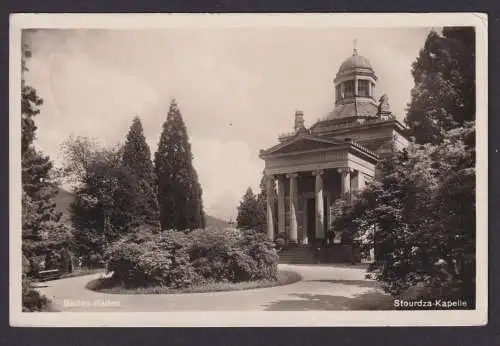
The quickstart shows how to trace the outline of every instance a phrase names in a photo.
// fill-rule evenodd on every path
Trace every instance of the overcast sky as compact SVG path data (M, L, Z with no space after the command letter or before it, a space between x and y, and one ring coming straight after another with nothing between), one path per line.
M333 108L333 79L341 63L352 54L353 40L357 39L358 53L369 59L379 79L375 92L376 97L386 93L393 110L402 121L413 83L410 69L430 29L422 28L344 28L268 28L129 30L61 30L39 31L30 34L28 39L34 55L28 64L27 81L38 90L45 102L38 117L37 147L58 163L61 143L71 135L96 138L104 144L114 144L123 140L135 115L140 116L152 152L156 151L159 137L171 98L176 98L186 124L192 145L195 165L203 188L204 205L209 214L226 219L235 218L237 206L248 185L257 191L264 164L258 157L259 151L277 143L278 134L292 130L294 110L303 110L308 127Z

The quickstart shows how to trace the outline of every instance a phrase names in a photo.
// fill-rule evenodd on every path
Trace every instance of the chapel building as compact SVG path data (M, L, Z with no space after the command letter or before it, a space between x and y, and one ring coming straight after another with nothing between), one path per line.
M342 244L342 234L332 229L331 221L334 213L333 203L342 196L363 188L365 184L376 176L376 164L381 158L407 146L406 128L391 112L387 96L383 95L378 101L373 97L378 78L368 59L360 55L355 47L352 55L342 63L333 81L335 100L334 109L307 129L304 125L304 115L300 110L295 113L293 132L278 137L279 144L260 152L260 156L265 162L264 173L267 179L267 196L272 196L277 184L277 201L269 197L267 204L267 237L272 240L279 235L285 238L288 246L296 244L302 248L324 249L323 253L338 261L353 260L346 257L346 253L352 254L352 244L348 251ZM327 236L334 233L333 239Z

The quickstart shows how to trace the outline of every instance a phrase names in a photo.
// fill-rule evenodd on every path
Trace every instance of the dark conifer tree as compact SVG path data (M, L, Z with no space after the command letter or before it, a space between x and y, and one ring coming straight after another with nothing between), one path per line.
M160 221L162 229L172 229L179 230L192 229L204 227L205 221L202 200L202 191L196 171L193 165L193 158L186 128L180 111L175 100L172 100L159 142L158 149L155 155L155 168L158 181L158 198L160 210Z
M35 89L27 84L24 77L24 73L28 71L25 61L31 57L31 52L26 45L22 45L22 71L21 90L22 94L21 105L21 123L22 127L21 150L22 156L32 144L35 138L35 133L37 128L34 121L35 116L40 113L39 107L43 104L43 100L38 95Z
M417 143L431 143L436 144L441 142L445 131L461 126L467 121L475 121L475 33L473 27L449 27L443 29L442 34L432 31L428 35L424 46L412 67L412 73L415 84L412 90L412 100L408 106L407 115L405 121L410 128L411 135L415 137Z
M159 213L155 172L151 158L151 152L143 132L143 128L139 118L135 117L129 131L124 148L123 157L123 165L130 175L135 193L132 213L136 223L144 224L159 225Z
M259 232L263 232L265 228L266 218L265 209L262 208L263 204L259 200L259 199L253 192L251 188L248 188L238 208L237 223L237 228L245 230L254 230Z
M29 238L40 238L40 232L44 228L43 223L50 222L58 222L62 214L56 212L54 198L58 191L57 186L51 176L53 165L49 158L36 150L33 143L36 137L36 127L34 117L40 113L39 107L42 105L43 101L38 95L35 89L26 83L24 77L24 73L28 70L26 66L26 60L32 56L27 46L23 45L23 49L22 70L23 74L22 78L21 121L22 128L21 145L21 156L23 198L30 201L24 201L23 205L30 205L29 212L24 214L28 217L23 220L23 235Z
M54 198L58 191L58 188L51 176L52 164L49 158L36 150L34 146L35 134L37 129L34 118L40 112L39 108L43 102L34 88L28 85L25 80L26 60L31 57L31 53L27 46L23 44L22 49L21 112L21 165L22 195L22 256L23 260L22 283L22 311L42 311L48 308L49 301L46 297L41 295L35 290L31 286L29 277L35 273L39 268L33 256L48 253L57 247L63 246L69 243L71 236L69 229L59 222L61 214L56 211Z

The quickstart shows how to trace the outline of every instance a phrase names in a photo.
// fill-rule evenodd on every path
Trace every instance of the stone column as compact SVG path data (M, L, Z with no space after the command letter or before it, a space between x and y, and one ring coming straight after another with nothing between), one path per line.
M351 172L350 168L345 167L347 168L341 168L337 169L338 172L341 176L341 195L342 197L346 194L350 192L350 172Z
M324 210L323 187L323 180L322 176L325 171L320 170L312 173L315 177L315 191L316 213L316 229L315 231L316 235L316 239L324 239Z
M298 199L297 180L298 174L294 173L292 174L288 174L287 176L290 180L290 226L289 241L293 243L297 243L298 235L298 222L297 217Z
M267 211L267 236L270 241L274 240L274 198L273 200L274 192L274 178L275 177L271 176L266 177Z
M326 204L327 208L325 211L326 215L326 219L325 232L329 233L331 226L331 221L332 223L331 216L331 207L332 209L331 202L331 191L330 193L328 186L326 190ZM328 238L325 234L325 240L329 239Z
M278 181L278 234L285 233L285 199L284 178L279 176Z
M353 170L351 172L351 180L350 178L351 186L351 190L355 191L355 192L359 190L360 188L360 177L361 173L359 171Z
M358 79L359 78L355 77L354 82L354 96L358 96Z

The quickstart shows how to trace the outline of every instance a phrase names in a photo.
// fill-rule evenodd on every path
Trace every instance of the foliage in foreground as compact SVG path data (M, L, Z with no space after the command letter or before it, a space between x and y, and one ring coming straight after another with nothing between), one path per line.
M251 232L242 233L234 230L200 229L189 232L163 231L154 232L148 229L142 229L114 243L107 253L108 263L108 270L114 272L113 279L127 287L137 287L160 286L178 289L208 282L236 282L262 280L277 280L277 267L278 257L272 243L266 240L263 234Z
M42 295L37 291L33 289L31 285L31 281L28 276L28 272L30 271L30 266L28 258L24 255L22 259L23 264L22 283L22 297L21 295L22 303L22 312L36 312L51 311L55 311L52 306L52 302L46 297Z
M32 56L28 46L23 45L21 103L21 149L22 203L22 253L30 262L35 257L58 248L67 247L71 241L71 230L60 222L61 213L57 212L55 204L55 197L58 191L57 184L54 178L53 165L49 157L36 149L34 141L36 137L36 126L35 119L40 113L40 107L43 103L35 88L28 85L25 80L25 74L27 70L27 60Z
M46 297L35 290L31 286L30 281L27 277L23 277L22 284L22 312L35 312L54 311L52 306L52 302Z
M152 167L145 157L139 158L135 150L137 146L142 151L147 144L141 142L142 134L142 128L138 119L136 119L130 132L125 146L103 147L97 142L84 137L71 138L66 141L63 148L65 163L62 172L65 178L76 185L74 189L75 199L70 205L71 221L74 228L75 250L79 256L83 257L86 266L96 266L102 261L105 248L114 241L139 225L145 223L157 224L158 220L154 182Z
M475 294L475 176L474 125L470 124L466 127L446 132L442 145L412 145L407 149L382 162L380 168L382 172L380 181L374 182L370 185L358 196L346 201L340 206L342 211L334 220L336 229L342 229L367 240L375 246L375 261L372 268L377 279L383 283L386 292L396 295L411 287L421 283L432 288L432 294L472 300Z
M33 311L48 311L52 310L50 301L31 287L30 277L36 269L34 265L35 256L66 247L71 241L71 231L60 222L61 214L56 211L54 199L58 191L53 172L53 165L49 157L37 150L34 144L37 127L34 119L40 112L40 107L43 103L43 99L38 94L36 89L26 83L25 74L28 70L27 61L31 56L31 51L27 45L23 44L22 49L21 110L21 165L22 195L22 257L23 269L21 278L22 282L22 311L26 312Z

